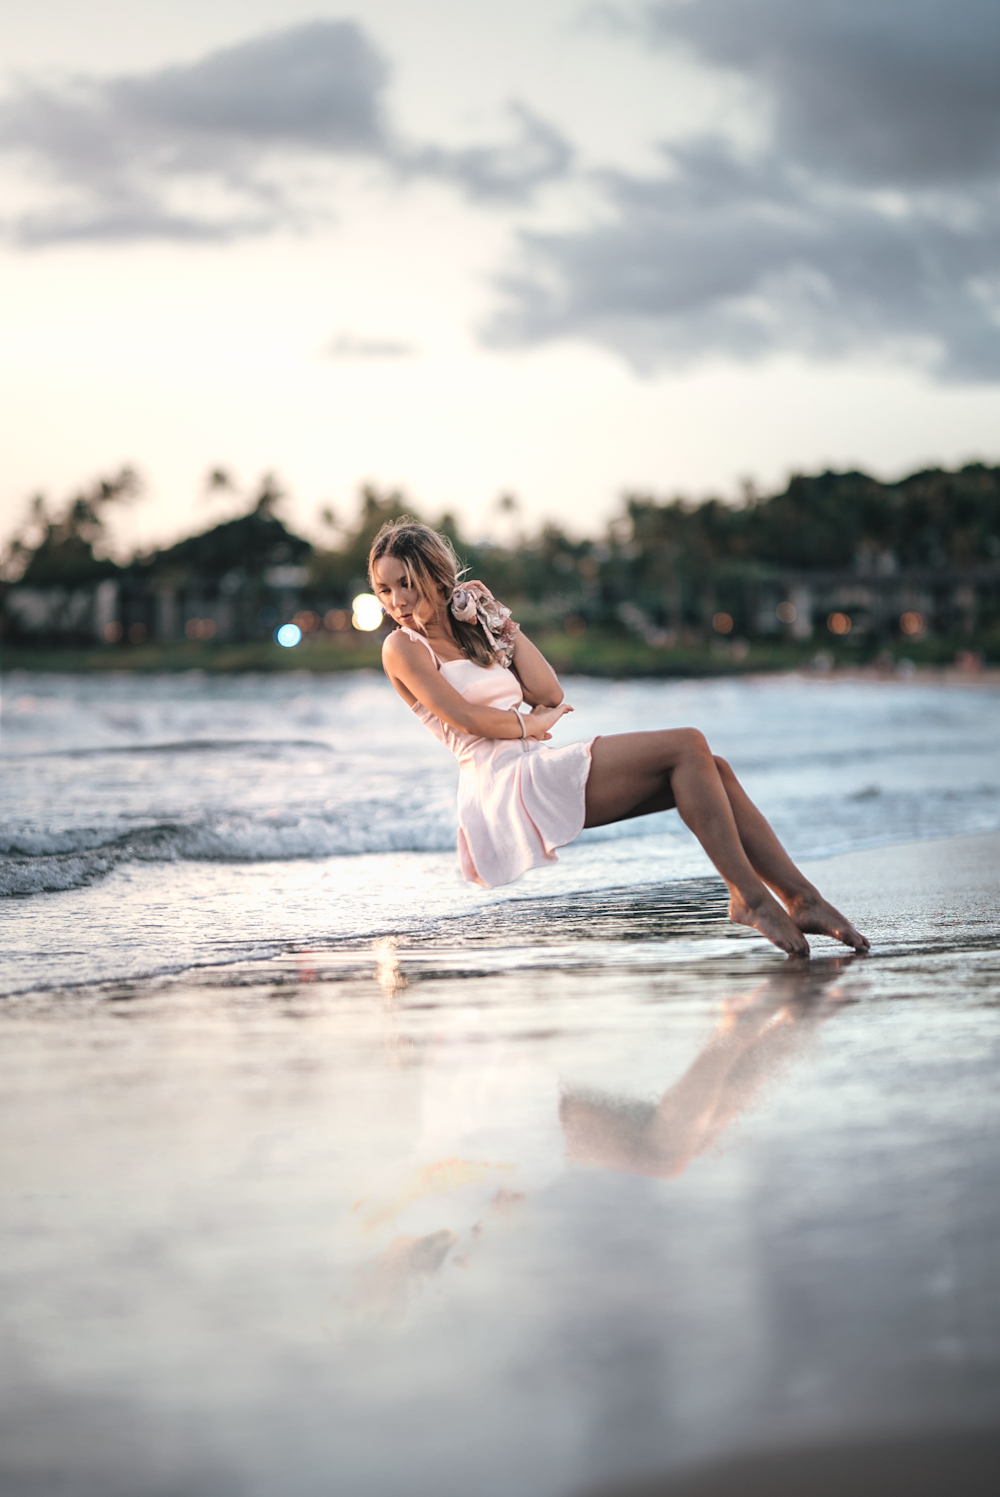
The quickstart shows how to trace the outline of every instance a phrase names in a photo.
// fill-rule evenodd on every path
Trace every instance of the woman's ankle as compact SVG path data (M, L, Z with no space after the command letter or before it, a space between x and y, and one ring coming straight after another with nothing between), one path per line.
M822 902L822 897L816 887L804 880L801 886L797 885L777 891L785 904L790 908L794 906L799 908L811 905L817 902Z
M774 897L770 890L763 882L758 880L755 884L745 882L739 885L730 882L728 886L732 902L741 904L747 909L753 911L775 902Z

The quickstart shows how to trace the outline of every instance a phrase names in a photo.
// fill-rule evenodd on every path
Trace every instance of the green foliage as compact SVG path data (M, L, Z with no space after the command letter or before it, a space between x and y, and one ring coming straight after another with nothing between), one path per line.
M71 589L89 584L116 573L119 569L110 558L95 553L106 539L106 514L110 507L134 497L140 490L139 480L133 470L125 466L114 476L97 479L89 488L81 489L57 512L50 511L45 497L39 493L31 500L26 524L9 546L5 570L8 580L18 580L26 586L44 588L59 586Z
M713 498L697 505L678 499L665 503L645 495L627 495L624 516L617 526L613 562L601 572L618 597L630 597L676 626L702 623L720 605L736 619L738 630L748 629L755 588L766 578L786 571L884 573L907 568L964 568L995 563L1000 555L1000 469L973 463L956 472L926 469L889 486L859 472L794 475L782 493L762 499L750 494L741 506L728 506Z
M301 565L307 563L312 551L310 543L289 530L273 512L283 494L269 474L264 480L249 512L145 558L139 569L176 585L195 580L217 583L221 578L232 576L257 577L268 567L285 564Z
M816 477L793 476L781 494L732 507L711 499L695 507L679 499L665 505L648 496L629 495L625 504L633 541L645 555L682 568L689 576L700 577L722 561L752 561L783 569L842 570L865 564L865 559L889 556L900 567L966 566L995 560L1000 552L1000 469L973 463L956 472L925 470L888 486L860 472L824 473Z

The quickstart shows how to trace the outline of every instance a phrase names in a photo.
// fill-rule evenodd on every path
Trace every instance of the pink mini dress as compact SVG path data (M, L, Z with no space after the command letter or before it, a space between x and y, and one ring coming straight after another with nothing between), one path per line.
M557 859L555 849L576 840L583 828L585 816L585 789L591 766L592 740L557 747L534 740L494 740L466 734L445 723L418 701L410 709L459 760L457 853L464 878L485 888L510 883L532 868ZM448 682L471 703L502 709L516 708L524 700L520 682L512 670L499 664L486 668L468 659L441 661L425 636L404 626L403 633L425 645Z

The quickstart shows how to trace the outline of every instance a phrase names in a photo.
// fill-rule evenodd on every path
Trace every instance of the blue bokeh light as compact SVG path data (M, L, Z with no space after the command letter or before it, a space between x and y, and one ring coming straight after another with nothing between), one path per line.
M302 638L302 631L296 624L288 623L279 627L274 634L275 641L281 646L287 648L294 648Z

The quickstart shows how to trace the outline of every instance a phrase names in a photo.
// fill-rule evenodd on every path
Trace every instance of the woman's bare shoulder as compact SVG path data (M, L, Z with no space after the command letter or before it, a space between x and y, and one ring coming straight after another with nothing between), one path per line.
M401 629L394 629L384 640L382 646L382 659L384 663L393 661L400 662L422 663L428 659L429 649Z

